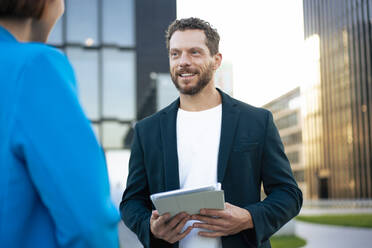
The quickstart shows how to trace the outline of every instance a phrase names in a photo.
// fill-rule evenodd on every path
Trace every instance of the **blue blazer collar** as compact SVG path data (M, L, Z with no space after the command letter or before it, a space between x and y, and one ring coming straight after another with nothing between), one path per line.
M160 121L162 144L164 151L165 190L168 190L180 189L178 164L177 143L176 125L178 109L180 104L179 98L173 102L173 103L163 110L163 112ZM222 115L221 134L218 158L218 182L223 182L223 180L236 131L236 129L239 117L239 109L235 107L237 105L235 100L217 88L222 98Z

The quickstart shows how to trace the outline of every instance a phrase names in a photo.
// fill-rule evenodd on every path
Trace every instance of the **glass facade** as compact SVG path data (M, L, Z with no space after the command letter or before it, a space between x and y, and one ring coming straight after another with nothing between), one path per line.
M157 88L157 100L158 98L157 105L157 110L160 110L164 108L170 104L176 99L180 96L179 95L178 91L174 85L171 78L169 73L162 73L160 74L154 75L154 80L156 80Z
M281 111L283 111L291 109L298 109L300 106L300 91L297 87L295 90L289 92L265 105L265 108L269 109L273 114L275 114Z
M123 47L135 47L135 10L134 1L122 0L108 0L103 1L102 10L103 17L102 21L103 43L115 45ZM123 27L124 22L126 25Z
M296 164L297 162L298 164L300 160L300 156L299 151L292 151L294 152L289 152L288 151L287 156L290 162Z
M290 135L284 135L281 137L282 139L283 144L286 146L298 144L301 144L302 140L302 133L301 131L297 131L299 132L288 134Z
M100 41L102 37L99 37L99 32L100 32L98 24L102 21L99 18L99 10L100 8L98 0L81 0L77 1L73 0L66 0L66 10L65 14L66 28L66 41L71 44L75 44L80 45L86 43L88 39L91 40L90 46L94 45L95 46L100 45Z
M294 126L296 126L298 123L298 114L295 112L286 116L279 118L276 122L277 127L279 130L287 128Z
M91 121L97 136L105 149L120 149L130 147L132 136L132 127L136 121L152 113L156 110L146 97L153 98L150 78L148 72L163 73L168 71L167 53L165 47L164 32L170 22L176 18L176 3L172 0L163 1L156 3L150 0L65 0L65 12L52 31L48 43L65 52L73 66L77 77L81 103L88 117Z
M304 198L306 198L306 183L304 179L303 152L302 134L301 97L301 92L299 87L294 89L263 106L263 107L269 109L273 113L274 121L279 131L285 150L287 157L291 165L294 176L299 186L304 194Z
M351 199L372 198L372 66L371 62L372 56L372 0L303 0L304 12L305 38L307 44L309 65L303 89L304 95L303 118L303 141L304 145L305 177L308 187L308 194L311 199L324 199L329 198L336 199L347 198Z
M77 77L81 103L88 117L92 122L96 134L105 149L117 149L123 147L125 135L135 119L136 113L136 68L135 17L134 0L119 1L93 0L65 0L65 12L52 31L49 40L49 44L53 45L65 52L73 66Z

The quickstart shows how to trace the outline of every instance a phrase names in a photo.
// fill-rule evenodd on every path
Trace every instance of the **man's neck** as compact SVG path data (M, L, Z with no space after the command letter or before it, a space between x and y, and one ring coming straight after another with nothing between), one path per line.
M218 106L222 102L220 93L219 93L217 89L215 88L214 83L209 83L207 86L198 93L194 95L190 95L180 94L180 108L187 111L201 111L209 109Z

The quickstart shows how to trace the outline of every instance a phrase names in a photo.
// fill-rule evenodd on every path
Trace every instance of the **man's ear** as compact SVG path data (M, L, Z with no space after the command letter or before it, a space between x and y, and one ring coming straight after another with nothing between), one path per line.
M222 62L222 54L220 53L218 53L214 55L213 58L214 62L213 69L216 70L219 68Z

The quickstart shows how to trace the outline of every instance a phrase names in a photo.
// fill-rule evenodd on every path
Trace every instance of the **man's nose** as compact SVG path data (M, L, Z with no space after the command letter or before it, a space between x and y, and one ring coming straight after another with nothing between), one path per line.
M179 66L183 67L188 66L192 65L191 64L191 59L187 53L182 53L179 61Z

